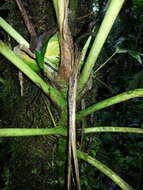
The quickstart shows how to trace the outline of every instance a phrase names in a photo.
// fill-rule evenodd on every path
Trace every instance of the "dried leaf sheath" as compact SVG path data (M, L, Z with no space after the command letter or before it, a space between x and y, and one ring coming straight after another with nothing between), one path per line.
M68 8L69 0L64 0L64 3L62 3L60 11L61 11L60 16L61 20L60 21L59 32L60 30L60 35L61 53L61 62L59 70L59 74L60 78L66 81L69 81L69 78L71 73L72 67L72 63L74 52L74 48L73 41L71 33L68 22L68 16L69 10Z
M69 146L68 169L68 178L67 189L70 190L71 186L71 175L72 157L73 159L76 178L76 181L78 190L80 190L80 182L79 171L77 155L76 150L76 118L75 114L76 110L76 98L77 80L78 68L76 64L75 66L69 80L69 92L68 96L69 108Z
M76 82L78 70L78 59L75 59L77 54L75 55L73 40L69 26L68 21L68 15L69 11L68 7L69 3L69 0L58 0L59 10L59 29L60 39L61 57L61 61L58 74L59 78L68 83L69 83L68 95L69 113L69 135L68 164L67 188L69 190L71 189L71 179L72 159L73 159L75 170L76 175L76 179L78 190L80 190L80 185L79 174L78 163L76 153L76 139L75 120L76 100Z

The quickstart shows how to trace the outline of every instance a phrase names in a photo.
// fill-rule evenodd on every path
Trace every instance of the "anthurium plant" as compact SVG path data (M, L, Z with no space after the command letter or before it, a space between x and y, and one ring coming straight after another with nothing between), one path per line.
M106 13L95 38L93 36L89 36L81 52L77 48L76 50L69 25L68 20L69 13L68 8L69 0L53 0L53 5L56 13L58 29L51 33L35 52L30 50L30 42L28 42L13 28L2 18L0 18L0 27L18 43L17 46L12 49L4 42L0 39L0 53L14 65L41 89L53 103L55 105L56 105L60 115L60 120L55 124L54 128L41 129L34 128L30 129L26 129L16 128L18 129L6 128L0 129L0 137L12 136L10 137L20 136L47 135L58 135L59 138L67 137L70 145L71 142L71 149L73 149L72 141L72 137L75 136L75 131L72 131L71 140L68 136L70 131L70 125L68 122L68 118L70 118L69 105L68 93L70 77L76 70L77 74L76 78L77 82L75 101L81 101L85 89L90 77L93 72L93 68L99 56L103 46L125 0L113 0L109 1ZM73 120L74 123L80 121L87 116L97 111L121 102L137 97L143 97L143 89L136 89L131 91L125 92L104 100L75 113ZM81 159L95 167L110 178L123 190L132 190L133 188L128 184L113 171L101 162L81 151L77 149L70 151L66 154L72 154L79 159ZM79 129L77 130L78 134L82 132L86 134L89 133L111 132L116 133L136 133L143 134L143 129L114 126L96 126L91 128ZM137 55L130 51L126 50L122 51L118 49L115 53L129 53L137 59ZM81 189L80 184L80 179L76 181L78 189ZM66 187L70 190L71 185ZM41 77L41 71L42 73L44 77ZM45 80L45 76L49 81ZM78 52L78 55L75 53ZM96 74L97 70L94 74Z

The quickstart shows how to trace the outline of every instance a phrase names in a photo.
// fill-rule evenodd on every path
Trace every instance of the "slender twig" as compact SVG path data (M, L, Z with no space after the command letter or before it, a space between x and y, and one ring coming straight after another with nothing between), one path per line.
M117 52L114 52L107 60L94 71L94 74L98 72L101 68L105 66L107 62L108 62L115 56Z
M96 76L96 80L104 86L109 90L112 92L110 93L113 93L113 89L111 87L101 80Z
M26 10L23 5L21 0L16 0L17 5L20 11L22 17L24 21L29 33L31 36L32 38L32 36L36 36L36 32L33 25L28 16Z
M53 124L55 128L57 127L54 117L48 104L44 97L42 95L42 98L45 104L49 114L51 118Z

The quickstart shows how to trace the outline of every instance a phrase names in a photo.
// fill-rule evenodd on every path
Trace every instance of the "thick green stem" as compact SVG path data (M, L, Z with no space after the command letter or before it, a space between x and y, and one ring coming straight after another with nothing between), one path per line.
M113 171L105 165L99 161L97 160L85 153L80 151L77 151L77 154L78 158L79 158L85 161L98 169L107 176L113 181L123 190L132 190L134 189L130 186L121 178Z
M11 26L1 17L0 18L0 27L1 27L14 39L20 44L27 45L25 46L29 47L29 44L17 31Z
M46 82L35 72L24 62L18 57L17 57L11 49L0 40L0 53L4 56L19 69L30 79L40 88L41 88L46 95L59 107L63 110L66 105L66 101L63 97L59 91L54 88L49 84Z
M0 137L13 137L18 136L16 137L20 136L18 137L23 136L32 136L47 135L61 135L66 136L67 134L66 130L62 128L49 128L51 129L47 128L49 129L41 128L38 129L34 128L29 129L25 128L4 128L6 129L2 128L4 129L0 129Z
M7 129L0 129L0 135L1 137L24 136L33 136L42 135L60 135L67 136L67 134L66 130L62 128L40 129L30 129L18 128L20 129L14 128L9 128ZM131 187L121 178L114 172L105 165L103 164L99 161L95 159L83 152L79 151L77 151L77 156L81 159L87 162L92 165L98 169L103 173L113 180L116 184L124 190L133 190L133 188ZM132 128L122 127L95 127L93 128L87 128L83 131L86 133L101 132L126 132L139 133L143 133L143 129Z
M58 135L67 136L67 129L62 127L56 128L42 128L38 129L34 128L31 129L27 128L6 128L0 129L0 137L4 137L11 136L9 137L20 136L32 136L49 135ZM111 126L113 127L107 126L96 126L98 127L85 128L84 131L85 134L92 133L110 132L117 133L130 133L143 134L143 129L137 128L125 127L121 127ZM82 130L80 129L77 131L79 132Z
M98 127L85 128L84 130L84 133L88 134L89 133L99 133L106 132L121 133L130 133L143 134L143 129L138 128L124 127L123 126L121 127L111 126L113 127L109 126L100 126Z
M136 90L127 91L129 92L122 93L113 97L106 99L105 100L95 104L77 113L77 119L81 119L86 116L94 112L102 109L115 104L128 100L134 98L139 97L143 97L143 89L134 89Z
M114 23L115 19L116 19L121 8L124 2L124 0L111 0L111 2L105 16L98 33L97 32L97 36L93 44L91 49L84 67L78 82L78 89L80 93L87 82L91 73L92 70L99 55L107 37Z

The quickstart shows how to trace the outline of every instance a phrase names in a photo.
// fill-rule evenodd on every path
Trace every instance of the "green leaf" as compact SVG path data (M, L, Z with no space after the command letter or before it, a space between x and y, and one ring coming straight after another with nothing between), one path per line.
M53 68L57 70L58 70L60 54L60 48L58 36L57 34L53 35L49 40L47 46L44 60Z
M44 52L42 51L37 51L35 52L36 58L36 60L39 67L43 72L44 68Z
M136 59L141 65L142 63L141 56L143 56L143 54L140 53L136 51L128 50L129 55Z
M53 40L51 36L53 36L53 34L54 34L56 30L54 29L50 30L52 31L48 31L50 32L46 34L46 36L44 35L40 37L39 38L40 43L39 44L41 45L37 46L37 49L36 47L35 52L37 63L39 67L43 72L44 70L44 60L46 53L47 52L49 48L48 49L48 44L50 40L51 39L52 39L51 42L51 44ZM54 50L54 47L50 48L53 50ZM56 53L52 51L50 55L53 53ZM48 53L47 54L48 56Z
M45 57L49 58L49 60L51 56L52 58L55 57L59 57L60 53L60 49L58 36L57 33L56 34L52 36L49 40L47 45Z
M141 65L142 63L141 56L143 56L143 54L137 51L135 51L127 49L117 47L116 49L116 53L127 53L132 57L136 59Z
M36 58L38 65L43 72L44 68L44 59L45 55L48 42L49 39L49 37L43 45L41 49L40 50L36 50L35 52Z

